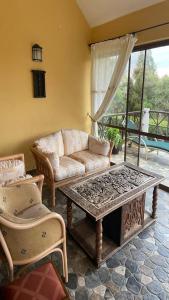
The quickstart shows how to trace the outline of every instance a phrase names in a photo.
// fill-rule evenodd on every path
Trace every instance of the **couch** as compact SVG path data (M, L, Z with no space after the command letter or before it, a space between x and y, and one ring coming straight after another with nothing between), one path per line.
M73 129L63 129L54 133L50 134L35 141L32 150L35 159L36 165L37 170L39 174L44 174L46 183L50 187L52 195L52 206L55 206L55 188L56 188L65 184L80 176L84 176L88 174L93 173L106 168L110 166L110 157L111 149L109 142L104 140L100 140L92 136L85 132L79 130Z

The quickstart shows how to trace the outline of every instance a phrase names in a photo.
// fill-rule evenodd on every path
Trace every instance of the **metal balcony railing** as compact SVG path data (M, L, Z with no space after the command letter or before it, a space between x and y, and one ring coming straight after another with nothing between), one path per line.
M164 136L169 136L169 112L165 111L161 111L146 109L144 109L142 116L143 116L142 121L141 131L159 135ZM123 113L114 113L105 115L102 119L101 122L103 124L107 127L107 126L111 125L111 127L116 126L114 127L124 128L125 126L126 113L125 112ZM137 128L139 129L141 111L132 111L132 112L128 112L128 120L132 120Z

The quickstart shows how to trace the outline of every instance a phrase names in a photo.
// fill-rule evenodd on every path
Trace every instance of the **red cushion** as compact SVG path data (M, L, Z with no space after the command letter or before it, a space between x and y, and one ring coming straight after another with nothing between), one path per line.
M51 263L47 263L37 269L34 270L27 274L27 275L16 280L11 283L6 287L1 288L0 299L9 300L46 300L59 300L68 299L66 290L61 283L57 273Z

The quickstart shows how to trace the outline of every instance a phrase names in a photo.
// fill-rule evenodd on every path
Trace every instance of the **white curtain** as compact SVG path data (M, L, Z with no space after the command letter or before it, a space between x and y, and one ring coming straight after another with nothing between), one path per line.
M132 35L127 35L121 38L92 45L91 49L92 61L92 80L91 84L92 102L92 112L91 119L93 120L92 127L92 133L97 136L98 132L97 127L97 122L105 113L108 109L115 94L125 69L131 53L136 41L136 37Z

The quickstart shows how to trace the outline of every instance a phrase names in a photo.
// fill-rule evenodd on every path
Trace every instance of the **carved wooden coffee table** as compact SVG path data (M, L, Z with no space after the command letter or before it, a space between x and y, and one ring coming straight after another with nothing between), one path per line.
M99 172L77 180L64 186L59 189L67 198L67 229L71 235L80 245L84 250L95 262L98 267L109 257L138 233L155 221L157 205L157 189L159 184L163 179L163 177L135 166L127 163L123 163L109 168L105 171ZM85 218L72 225L72 203L81 208L86 214ZM152 210L151 214L145 211L145 198L146 192L150 187L154 187L152 201Z

